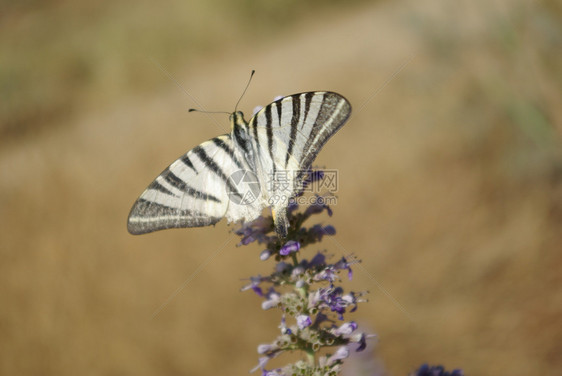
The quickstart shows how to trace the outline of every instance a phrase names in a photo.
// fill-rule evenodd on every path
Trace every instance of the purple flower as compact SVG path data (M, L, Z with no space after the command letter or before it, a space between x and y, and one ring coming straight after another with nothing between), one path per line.
M317 195L315 200L305 211L305 216L309 217L308 216L321 213L322 213L325 209L330 217L334 214L333 213L330 207L325 203L325 199L321 196Z
M332 236L336 234L336 230L333 226L329 225L328 225L323 228L325 234L328 235Z
M265 277L258 276L254 277L250 277L251 283L241 288L241 291L245 291L249 289L252 289L257 295L262 296L263 296L263 292L261 288L260 289L259 284L265 281L269 281L269 277Z
M271 256L271 251L270 251L267 249L266 249L260 253L260 260L265 261Z
M347 262L345 257L342 257L342 258L339 262L335 264L336 269L347 269L348 271L348 279L351 280L352 280L352 275L353 277L351 266L350 268L350 263Z
M358 326L354 321L350 321L352 322L345 323L343 324L333 332L336 335L342 335L349 336L352 332L356 330Z
M245 223L239 228L235 230L235 234L242 236L242 238L239 245L247 245L255 241L258 241L258 243L266 243L270 242L272 237L265 235L273 231L273 221L271 217L260 217L255 220L249 223Z
M296 280L301 281L297 279L305 273L305 269L301 266L294 267L291 273L291 276L293 280Z
M354 342L358 343L360 345L356 348L356 352L360 352L364 350L366 347L366 340L367 338L365 334L363 333L354 336L350 339Z
M263 370L262 372L262 376L283 376L286 374L282 373L282 370L280 369L275 369L277 370L266 371L268 370Z
M331 365L335 363L336 361L344 359L348 357L350 352L347 346L340 346L335 353L328 358L326 363L327 365Z
M307 315L300 315L296 317L297 321L297 325L301 330L304 329L312 324L312 322L309 316Z
M286 320L285 315L283 315L279 327L281 331L281 334L290 334L292 333L291 329L289 329L286 325Z
M337 278L336 270L334 268L330 267L326 267L326 268L322 270L314 276L314 280L319 281L324 280L332 282Z
M267 293L266 294L266 299L267 300L262 303L262 309L266 310L272 308L277 307L279 304L281 300L281 295L277 292L271 287Z
M278 346L275 344L260 344L258 347L258 351L257 349L258 354L265 354L273 352L279 350L279 346Z
M267 357L260 357L258 361L258 365L254 367L254 368L249 371L252 372L253 372L260 368L263 370L265 366L269 360L271 358Z
M275 272L278 273L283 273L286 271L291 269L291 265L284 262L279 262L275 267Z
M309 229L309 235L312 239L313 241L317 242L321 241L324 236L327 235L334 235L336 231L334 227L329 225L324 227L322 225L318 224L313 226L313 227Z
M430 366L427 364L423 364L415 373L411 373L410 376L463 376L464 374L462 370L456 369L450 372L446 371L443 366Z
M293 240L289 240L284 246L282 246L279 252L281 255L286 256L292 253L299 251L301 246L299 242Z

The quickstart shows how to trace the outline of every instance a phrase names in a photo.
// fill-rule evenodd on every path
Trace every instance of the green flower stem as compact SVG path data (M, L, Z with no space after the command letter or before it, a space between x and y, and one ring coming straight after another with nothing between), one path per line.
M313 367L315 366L315 352L310 347L304 352L306 352L307 360L310 366Z
M291 257L294 265L295 267L298 266L299 263L297 257L296 252L292 253L291 252Z

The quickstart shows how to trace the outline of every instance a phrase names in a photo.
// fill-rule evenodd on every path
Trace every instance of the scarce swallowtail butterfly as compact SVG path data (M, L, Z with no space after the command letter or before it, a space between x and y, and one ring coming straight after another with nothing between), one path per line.
M128 231L132 234L142 234L169 228L200 227L215 224L225 216L229 222L242 220L251 221L257 218L265 207L271 207L277 234L284 239L288 232L287 209L291 198L300 192L306 173L322 147L332 135L340 129L350 116L352 105L342 96L333 92L314 91L290 95L277 100L261 109L247 122L240 111L230 114L231 132L214 138L197 146L183 155L162 172L139 197L131 209L128 219Z

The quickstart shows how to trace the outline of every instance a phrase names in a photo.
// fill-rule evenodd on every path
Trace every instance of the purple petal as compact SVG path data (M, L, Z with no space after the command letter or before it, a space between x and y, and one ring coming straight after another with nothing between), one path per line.
M300 315L296 317L297 321L297 325L301 330L304 329L312 324L312 322L309 316L307 315Z
M344 359L348 357L349 355L349 350L347 346L342 346L338 348L338 349L334 354L329 357L327 361L327 365L331 365L335 363L336 361Z
M358 325L353 321L347 323L345 323L335 330L334 334L339 335L349 335L354 331L357 329Z
M290 254L291 253L296 252L301 249L299 248L301 247L299 242L293 240L289 240L283 247L282 246L279 253L284 256L286 256Z
M276 345L272 344L260 344L257 350L258 354L264 354L272 352L277 350L280 348Z
M257 295L261 297L262 295L263 297L263 292L262 290L259 286L253 285L252 284L252 289Z
M267 260L271 255L271 251L270 251L267 249L266 249L260 253L260 260L263 261Z
M267 357L260 357L259 360L258 365L254 367L254 368L250 370L250 373L255 372L256 370L261 368L263 370L265 366L269 360L271 358Z

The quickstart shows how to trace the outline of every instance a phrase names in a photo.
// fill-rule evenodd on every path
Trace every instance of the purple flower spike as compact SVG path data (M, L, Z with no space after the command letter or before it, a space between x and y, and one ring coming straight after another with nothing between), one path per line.
M297 325L301 330L304 329L312 324L312 322L309 316L307 315L300 315L296 317L297 321Z
M235 231L240 237L240 246L255 242L261 245L260 260L275 261L270 275L252 277L241 290L253 290L260 298L263 310L274 309L281 313L280 332L275 340L258 346L259 364L254 369L262 376L314 375L341 375L344 362L351 352L364 350L368 340L371 336L359 330L356 322L343 319L344 315L357 309L358 303L366 301L362 292L345 291L340 285L345 275L352 279L352 265L360 261L353 256L341 257L334 262L327 251L315 251L304 256L303 251L311 245L322 241L325 236L336 235L336 228L326 224L305 224L313 215L327 212L329 216L333 214L326 198L316 194L315 200L305 208L299 208L298 198L305 193L301 188L314 185L316 180L322 179L324 173L308 170L300 172L298 177L303 184L293 199L287 205L286 214L291 230L284 241L276 235L272 215L261 216L251 222L244 223ZM315 362L299 361L280 368L266 368L267 361L292 351L302 351L315 358ZM444 374L438 376L463 376L455 374Z
M300 243L296 241L292 240L290 240L280 249L279 253L284 256L286 256L292 253L296 252L300 250Z

